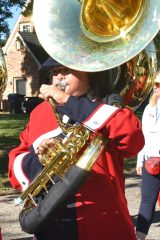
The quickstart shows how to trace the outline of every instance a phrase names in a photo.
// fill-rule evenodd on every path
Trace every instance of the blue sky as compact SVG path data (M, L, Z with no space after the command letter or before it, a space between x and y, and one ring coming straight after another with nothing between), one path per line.
M14 27L16 22L20 14L21 11L22 10L16 7L14 7L13 9L12 7L13 17L13 18L8 19L8 21L10 32Z

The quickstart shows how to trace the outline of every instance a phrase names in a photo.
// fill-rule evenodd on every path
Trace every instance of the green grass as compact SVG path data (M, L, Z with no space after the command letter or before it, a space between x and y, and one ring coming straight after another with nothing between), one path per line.
M128 159L126 158L124 161L124 172L125 174L134 173L136 172L136 167L137 157L136 156Z
M8 154L10 150L19 145L19 136L20 132L24 129L29 118L27 114L0 114L0 193L5 190L7 190L10 186L7 175L8 169Z

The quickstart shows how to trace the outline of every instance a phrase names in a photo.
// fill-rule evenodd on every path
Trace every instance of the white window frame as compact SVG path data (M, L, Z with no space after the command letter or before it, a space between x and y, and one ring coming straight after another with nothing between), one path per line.
M20 23L20 31L23 32L31 32L31 23ZM24 29L26 26L26 30ZM28 27L28 31L27 29Z

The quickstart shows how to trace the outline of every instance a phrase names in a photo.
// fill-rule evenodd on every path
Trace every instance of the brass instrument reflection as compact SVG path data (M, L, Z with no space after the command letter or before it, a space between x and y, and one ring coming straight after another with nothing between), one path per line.
M152 52L145 50L147 51L143 51L135 57L126 63L125 69L125 73L123 73L125 76L125 85L121 88L120 89L120 95L123 96L124 100L124 104L134 110L136 110L138 107L145 99L151 91L153 87L155 77L156 73L156 65L155 60L152 54Z
M105 37L107 38L103 39L105 42L115 40L113 39L120 38L122 34L124 35L133 28L138 21L143 11L144 4L144 0L134 1L136 0L125 0L127 1L111 0L108 1L104 0L97 0L99 1L91 0L84 0L83 2L82 0L81 17L81 25L82 29L89 39L92 34ZM101 41L100 38L99 41Z

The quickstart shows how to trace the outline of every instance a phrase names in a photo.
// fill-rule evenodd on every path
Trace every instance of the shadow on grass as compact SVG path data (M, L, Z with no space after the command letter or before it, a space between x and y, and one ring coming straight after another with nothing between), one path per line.
M19 144L19 140L15 137L0 137L0 143L1 141L0 148L0 174L6 173L8 169L8 155L11 149L15 148Z
M20 141L19 136L21 132L25 127L28 120L29 116L28 114L0 114L0 194L3 192L8 191L9 188L12 188L8 179L8 174L7 176L8 170L8 155L11 149L12 149L19 145Z

